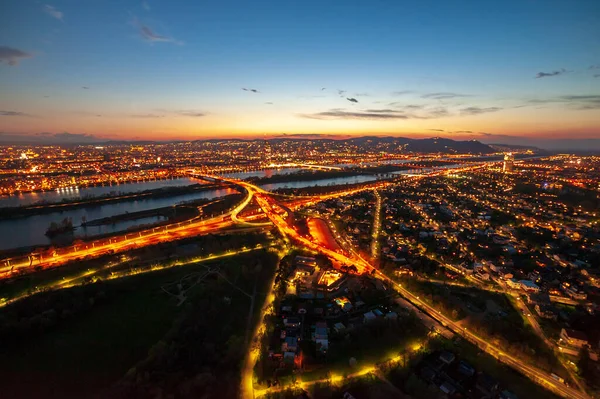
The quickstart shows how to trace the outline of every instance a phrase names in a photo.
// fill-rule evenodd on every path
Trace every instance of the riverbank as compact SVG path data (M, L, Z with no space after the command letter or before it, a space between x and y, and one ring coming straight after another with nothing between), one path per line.
M85 222L81 224L81 228L114 224L125 221L144 219L154 217L162 217L166 218L168 222L182 221L198 215L198 210L191 204L186 206L173 206L135 212L121 214ZM195 202L198 206L210 201L205 199L201 199Z

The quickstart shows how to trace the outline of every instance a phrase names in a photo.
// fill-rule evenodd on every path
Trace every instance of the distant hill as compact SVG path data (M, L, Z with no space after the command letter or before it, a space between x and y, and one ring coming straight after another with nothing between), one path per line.
M476 140L460 141L440 137L421 139L415 139L403 137L381 136L366 136L356 137L324 135L290 135L289 137L283 136L266 139L272 143L309 141L327 143L334 143L339 146L345 145L358 147L365 150L373 150L377 149L388 152L415 153L423 153L488 154L498 152L493 147ZM182 140L155 141L147 140L104 140L91 136L63 134L51 136L26 136L27 141L20 137L14 137L6 135L0 138L0 145L4 143L14 145L18 144L29 145L41 145L54 144L66 146L87 145L107 145L111 146L132 145L145 145L189 142ZM196 139L190 142L197 143L239 142L240 143L263 142L265 139L254 138L249 139L231 138Z
M329 142L341 145L345 144L352 145L365 149L369 148L373 149L377 148L391 152L438 153L450 153L463 154L467 153L476 154L489 154L497 152L495 149L476 140L460 141L444 138L413 139L404 137L376 136L365 136L341 139L316 137L312 136L307 137L297 136L293 138L285 137L270 138L266 140L272 143L279 142L289 142L310 140L316 142ZM225 140L212 140L206 141L223 141ZM246 141L256 141L254 140L243 140Z
M489 154L497 151L490 146L482 143L476 140L460 141L444 138L438 138L414 139L402 137L382 137L366 136L343 140L359 146L378 146L385 145L389 147L388 150L395 148L402 148L401 152L430 153L456 153Z

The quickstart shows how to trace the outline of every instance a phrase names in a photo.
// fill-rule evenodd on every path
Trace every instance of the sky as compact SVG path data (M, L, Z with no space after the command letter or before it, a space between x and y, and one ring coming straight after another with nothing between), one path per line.
M600 147L600 0L413 1L399 0L210 1L202 0L159 1L95 0L5 0L0 3L0 141L54 137L58 140L164 140L233 137L267 137L298 134L343 135L392 135L417 138L439 136L462 140L477 139L487 142L544 143Z

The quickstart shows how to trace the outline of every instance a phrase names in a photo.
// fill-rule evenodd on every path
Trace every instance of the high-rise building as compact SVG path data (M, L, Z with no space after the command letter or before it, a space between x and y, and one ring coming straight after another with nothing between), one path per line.
M504 173L508 173L513 172L514 164L514 156L511 152L504 154L503 171Z

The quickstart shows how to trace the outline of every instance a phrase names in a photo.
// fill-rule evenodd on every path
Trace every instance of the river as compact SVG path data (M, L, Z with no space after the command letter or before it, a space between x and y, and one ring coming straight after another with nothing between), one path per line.
M80 188L74 187L52 191L24 193L18 195L6 196L0 197L0 207L9 207L24 206L40 202L56 203L60 202L64 199L71 199L91 197L96 197L113 193L131 193L167 187L194 185L203 181L189 178L179 178L175 179L135 182L102 186L86 187Z
M354 176L350 176L315 180L303 181L279 182L280 183L264 184L259 186L268 191L272 191L283 188L301 188L315 186L328 186L348 184L358 184L377 180L376 175L358 175Z
M50 245L52 241L44 234L51 222L59 222L69 216L76 226L80 225L84 216L89 221L121 214L148 210L170 206L186 201L201 199L212 199L230 194L238 193L232 189L219 189L170 197L152 198L120 202L73 209L63 211L37 215L15 219L0 220L0 250L30 246L39 246ZM76 236L105 233L110 233L124 230L131 226L150 222L146 219L124 221L111 225L84 228L78 227L75 231Z

